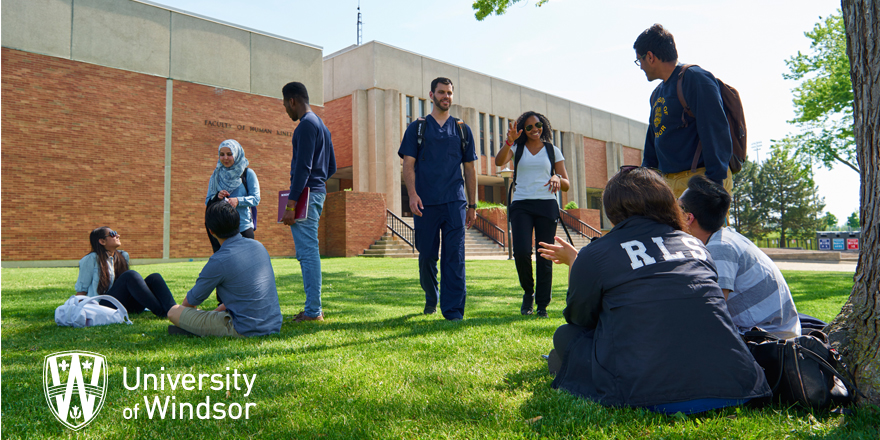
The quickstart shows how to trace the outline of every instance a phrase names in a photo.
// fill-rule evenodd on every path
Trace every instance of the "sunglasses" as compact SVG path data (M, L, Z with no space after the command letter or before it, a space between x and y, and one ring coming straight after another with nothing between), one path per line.
M534 123L534 128L542 129L543 127L543 123L541 122ZM530 124L525 126L525 131L532 131L533 127L533 125Z
M109 237L112 238L119 236L119 233L113 230L110 230L103 238L105 239Z
M635 169L642 168L650 170L662 177L663 175L662 171L657 168L651 167L645 167L633 165L624 165L626 166L621 166L619 169L619 173L627 173Z

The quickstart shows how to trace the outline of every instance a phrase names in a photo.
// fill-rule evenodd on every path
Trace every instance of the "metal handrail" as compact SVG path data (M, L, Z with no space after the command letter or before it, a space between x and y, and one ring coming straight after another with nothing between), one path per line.
M414 238L414 229L402 219L392 212L386 209L386 226L392 233L400 238L405 242L412 247L412 252L415 253Z
M592 239L600 237L603 234L598 230L587 224L575 216L563 210L560 210L560 217L564 224L572 229L579 234L587 238Z
M505 231L478 213L476 213L476 220L474 224L475 228L497 244L505 248Z

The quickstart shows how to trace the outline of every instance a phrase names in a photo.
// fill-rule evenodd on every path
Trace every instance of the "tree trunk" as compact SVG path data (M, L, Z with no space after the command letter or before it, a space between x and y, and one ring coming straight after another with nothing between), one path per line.
M861 177L861 249L851 295L841 312L829 326L827 330L832 341L847 358L854 373L857 385L867 398L858 400L862 406L868 403L880 405L880 318L880 237L880 41L880 2L867 0L841 0L847 38L847 52L851 65L851 75L854 94L854 131Z

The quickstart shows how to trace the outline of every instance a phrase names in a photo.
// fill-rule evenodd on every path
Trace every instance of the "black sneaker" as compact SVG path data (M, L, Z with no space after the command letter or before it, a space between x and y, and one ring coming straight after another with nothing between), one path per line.
M521 315L525 316L533 314L533 304L534 294L524 294L522 303L521 308Z
M536 313L537 317L542 318L546 318L548 317L548 313L546 309L542 308L539 308Z
M428 315L430 315L436 313L436 306L431 307L426 305L423 311L423 314Z

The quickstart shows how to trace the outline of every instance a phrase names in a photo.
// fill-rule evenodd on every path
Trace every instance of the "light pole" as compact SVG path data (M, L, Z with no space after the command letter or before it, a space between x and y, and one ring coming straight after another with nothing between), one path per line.
M509 183L509 180L513 173L513 172L507 164L503 170L499 171L499 174L504 178L505 196L507 232L507 238L508 260L512 260L512 246L509 209L510 202L509 198L510 192L508 187Z

